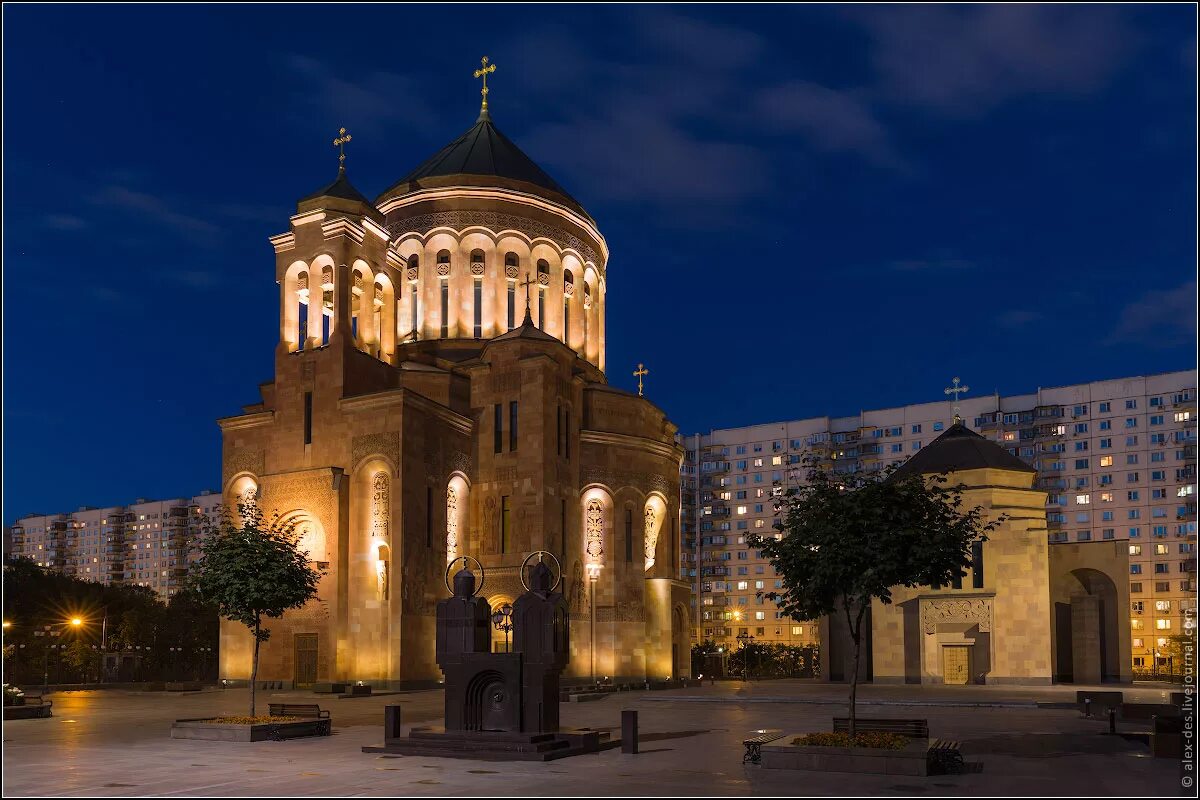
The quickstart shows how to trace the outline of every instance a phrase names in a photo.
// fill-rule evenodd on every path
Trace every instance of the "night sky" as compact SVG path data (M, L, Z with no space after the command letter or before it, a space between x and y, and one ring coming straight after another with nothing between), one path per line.
M648 365L647 394L686 432L936 400L954 374L983 394L1195 367L1195 7L1167 6L868 7L214 6L166 7L4 6L4 519L219 489L220 437L215 420L259 399L257 385L272 378L278 299L269 236L286 231L296 200L334 179L336 130L349 128L348 171L357 188L373 197L475 122L480 94L471 74L485 53L498 65L489 96L494 122L589 210L610 245L607 339L609 382L633 389L636 363Z

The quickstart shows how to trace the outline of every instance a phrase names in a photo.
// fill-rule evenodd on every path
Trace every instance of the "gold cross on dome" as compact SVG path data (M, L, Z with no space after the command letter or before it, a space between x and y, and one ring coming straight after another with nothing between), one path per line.
M959 399L959 395L969 391L969 387L964 385L960 385L960 378L955 376L952 381L952 387L948 387L944 389L945 395L953 395L953 413L955 422L961 422L960 410L958 405Z
M482 68L474 70L474 78L482 78L483 82L481 92L482 97L481 112L486 112L488 108L487 96L489 91L487 84L487 74L496 72L496 65L493 63L489 63L489 58L485 55L481 60Z
M631 374L638 378L638 394L640 398L644 393L643 376L644 376L649 374L649 370L645 369L644 364L640 363L638 365L638 369Z
M350 142L352 138L350 134L348 134L346 129L343 126L339 131L339 136L333 140L333 145L339 147L340 153L339 157L340 167L344 167L345 156L344 149L344 144Z

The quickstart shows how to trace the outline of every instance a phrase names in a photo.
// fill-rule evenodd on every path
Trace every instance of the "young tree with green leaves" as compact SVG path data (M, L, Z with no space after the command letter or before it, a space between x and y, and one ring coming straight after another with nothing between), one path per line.
M775 503L781 519L774 526L783 537L752 535L749 544L762 551L782 581L782 590L764 594L796 622L836 614L844 617L854 649L849 699L850 736L855 735L857 683L866 612L874 599L890 605L894 586L947 585L970 565L973 542L984 541L1001 519L986 522L982 508L962 509L962 486L947 486L947 476L896 475L893 467L875 474L833 475L812 457L806 459L807 482L787 490Z
M201 523L204 534L198 547L201 556L192 569L189 583L205 601L215 606L222 617L244 624L255 638L250 682L250 716L257 714L255 685L259 663L260 644L270 638L270 630L263 627L264 618L279 618L288 610L301 607L316 596L319 581L325 570L316 566L299 544L300 535L295 522L282 520L277 514L267 521L256 504L239 504L236 518L224 513L215 523L206 520Z

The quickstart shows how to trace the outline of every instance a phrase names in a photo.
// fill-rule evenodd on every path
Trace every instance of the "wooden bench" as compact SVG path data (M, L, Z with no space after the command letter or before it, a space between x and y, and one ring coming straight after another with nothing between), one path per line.
M931 742L927 752L928 762L931 774L960 774L965 771L965 764L960 749L960 742L941 739L936 739Z
M330 712L322 709L316 704L270 703L268 707L270 716L285 716L317 718L325 724L320 726L320 735L331 735L331 723Z
M927 720L917 719L857 718L855 727L857 733L894 733L913 738L929 739ZM849 732L849 718L843 717L834 717L833 722L834 732Z
M767 730L755 731L755 736L744 739L742 743L745 748L745 752L742 763L761 764L761 746L782 738L786 734L780 729Z

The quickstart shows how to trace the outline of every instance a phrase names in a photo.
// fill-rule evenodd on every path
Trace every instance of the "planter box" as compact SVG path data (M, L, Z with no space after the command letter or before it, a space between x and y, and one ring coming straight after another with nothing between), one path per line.
M206 719L194 719L176 720L171 727L171 737L178 739L197 739L234 742L250 742L286 739L329 734L331 724L329 719L312 718L293 722L246 724L224 724L211 722Z
M913 739L903 748L896 750L876 748L814 746L797 746L789 743L803 733L791 733L774 743L763 745L761 749L763 768L916 776L928 775L928 739Z
M5 706L3 717L4 721L41 718L48 718L52 716L52 709L50 703L43 703L41 704L28 704Z

